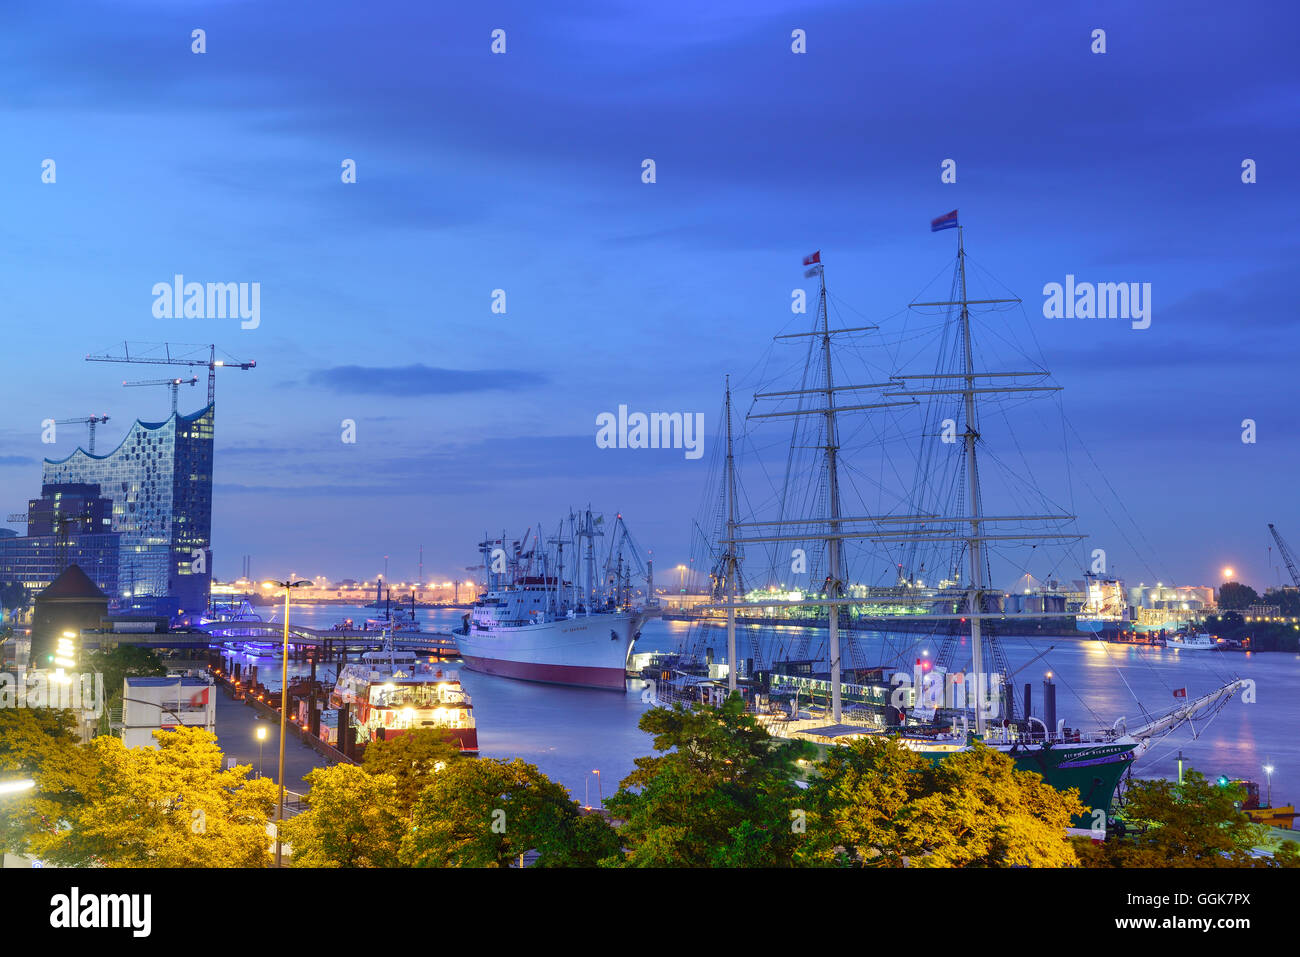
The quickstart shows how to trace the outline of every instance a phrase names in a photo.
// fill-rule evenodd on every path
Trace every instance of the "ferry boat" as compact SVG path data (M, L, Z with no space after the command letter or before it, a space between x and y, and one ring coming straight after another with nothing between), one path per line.
M479 750L471 699L462 686L457 672L441 665L419 660L414 652L395 649L390 637L381 650L363 653L361 662L343 666L330 697L330 708L349 707L349 724L356 729L356 744L363 746L374 740L387 740L397 735L423 729L442 729L459 744L462 754L477 755Z
M1218 646L1216 639L1208 633L1176 633L1166 637L1166 647L1185 650L1215 650Z
M616 520L602 578L597 577L594 540L602 535L603 518L586 509L580 516L571 512L554 537L544 540L540 525L507 551L505 538L482 541L479 545L488 575L488 587L452 633L467 668L487 674L537 682L624 691L628 657L645 620L660 611L653 598L653 563L642 561L620 514ZM644 607L633 607L632 566L645 573L648 599ZM576 565L585 563L585 577L581 568L565 569L566 547ZM524 552L530 536L536 534L533 548ZM566 571L573 571L573 581L565 578Z

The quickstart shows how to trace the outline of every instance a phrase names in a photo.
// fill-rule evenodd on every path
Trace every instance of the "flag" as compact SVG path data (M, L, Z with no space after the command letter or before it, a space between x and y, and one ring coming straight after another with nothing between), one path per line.
M814 264L818 264L821 262L820 257L820 251L817 251L812 254L804 258L803 263L804 266L809 266Z
M207 705L209 700L209 689L205 688L191 696L190 701L191 707L199 707Z
M958 211L954 210L931 221L931 231L937 231L958 226Z
M805 278L813 278L820 275L822 268L820 264L805 271Z
M1178 689L1173 690L1173 696L1176 698L1186 698L1187 694L1186 687Z

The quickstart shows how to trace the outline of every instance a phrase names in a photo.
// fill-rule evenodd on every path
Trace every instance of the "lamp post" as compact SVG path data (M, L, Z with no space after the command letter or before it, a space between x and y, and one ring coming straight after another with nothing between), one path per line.
M598 787L598 794L599 806L603 811L603 794L599 769L594 769L592 773L596 775Z
M1275 767L1270 763L1266 763L1263 768L1267 777L1267 807L1271 809L1272 807L1271 796L1271 776Z
M264 583L264 587L285 588L285 609L283 639L278 770L278 795L276 817L276 835L275 866L282 867L282 845L279 832L283 817L284 795L284 758L287 717L287 672L289 633L290 599L292 589L310 585L309 581L288 579L284 581L272 580Z

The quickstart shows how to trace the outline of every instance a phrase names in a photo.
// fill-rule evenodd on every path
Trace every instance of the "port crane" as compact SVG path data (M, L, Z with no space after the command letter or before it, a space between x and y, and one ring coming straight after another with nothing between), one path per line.
M215 374L217 369L224 368L252 369L256 367L256 360L245 361L218 359L215 344L200 345L190 344L146 344L123 342L121 351L113 350L98 354L86 354L86 361L181 366L193 368L206 367L208 371L207 403L211 406L215 401ZM207 353L206 357L202 354L205 349Z
M646 584L648 605L658 604L654 594L653 573L653 558L648 557L643 561L641 551L626 524L621 513L617 513L611 536L609 550L605 563L604 572L606 587L613 586L618 604L632 604L632 574L634 567ZM623 553L625 544L629 551L629 558L625 562Z
M87 450L89 454L94 455L96 431L96 425L109 421L109 415L92 415L87 417L52 420L54 425L79 424L84 424L88 426L89 432L88 446Z
M178 398L179 386L183 384L194 385L198 382L197 376L192 376L188 379L178 378L167 378L130 381L123 381L122 386L127 387L166 385L170 387L171 397L171 411L176 414L178 407Z
M1295 585L1300 588L1300 574L1290 548L1278 532L1273 524L1269 522L1268 527L1278 547L1280 554L1283 559Z

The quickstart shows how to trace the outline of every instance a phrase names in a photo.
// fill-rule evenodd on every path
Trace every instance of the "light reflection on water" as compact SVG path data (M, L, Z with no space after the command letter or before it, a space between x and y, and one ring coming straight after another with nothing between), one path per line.
M1264 763L1272 762L1274 804L1300 801L1300 742L1294 732L1300 713L1300 655L1283 653L1200 652L1113 644L1069 638L1001 638L1000 642L1018 686L1034 683L1035 710L1041 710L1041 682L1049 670L1057 683L1057 712L1071 728L1099 729L1124 716L1132 727L1144 722L1144 710L1157 715L1180 703L1172 691L1185 687L1189 698L1210 691L1237 676L1256 681L1256 704L1233 698L1216 718L1198 728L1199 738L1187 726L1156 743L1134 769L1137 776L1175 777L1180 748L1188 763L1212 778L1221 774L1257 780L1265 792ZM537 765L582 801L586 787L594 804L598 786L592 769L599 769L605 797L632 768L635 757L651 753L651 739L635 726L647 707L637 687L625 693L547 686L461 671L462 680L473 701L482 753L495 758L519 757ZM859 638L859 655L844 658L870 664L885 662L907 671L924 649L934 659L942 642L920 636L887 636L869 632ZM812 655L824 654L826 631L786 628L743 631L739 639L742 657L753 633L759 634L760 648L774 639L786 651L805 646ZM324 629L345 617L360 622L379 613L366 609L337 606L293 606L292 621ZM645 624L636 651L676 650L690 630L686 623L656 620ZM461 610L418 610L427 630L446 631L460 622ZM258 671L265 685L279 690L277 661L263 658ZM725 660L725 636L721 628L709 639L718 660ZM966 639L953 664L969 667L969 643ZM333 678L322 669L321 680Z

